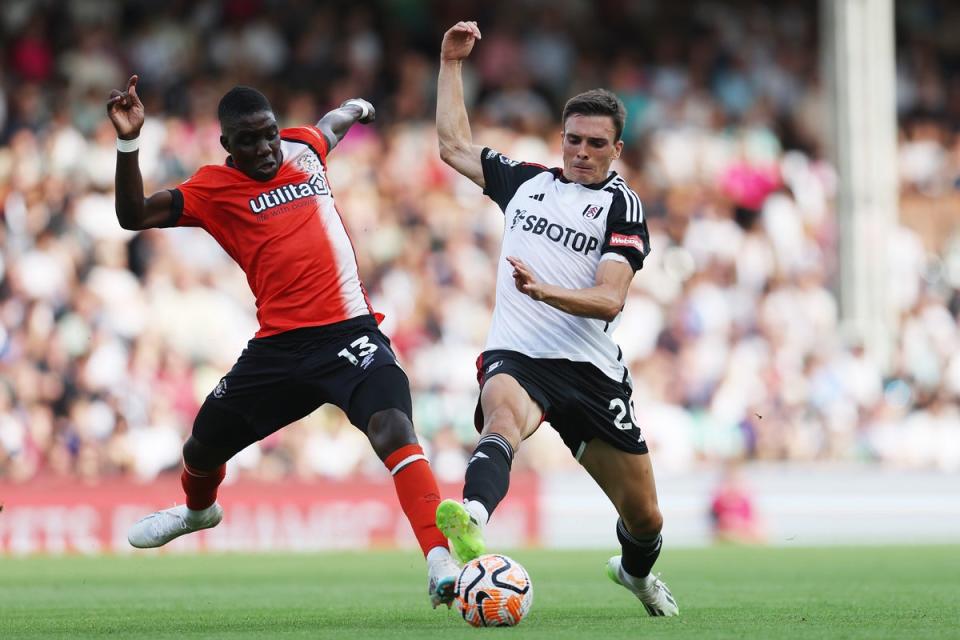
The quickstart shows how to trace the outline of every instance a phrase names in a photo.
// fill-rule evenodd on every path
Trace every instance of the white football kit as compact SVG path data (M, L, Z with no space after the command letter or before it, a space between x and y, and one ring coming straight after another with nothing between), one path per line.
M486 147L481 156L485 185L484 193L499 205L505 216L504 234L497 276L496 306L485 350L510 350L538 359L561 359L590 363L616 382L628 382L629 375L622 359L622 352L611 337L621 318L621 313L611 322L572 315L529 297L516 289L507 256L514 256L524 261L540 281L571 289L595 287L597 267L602 260L616 260L628 264L635 271L640 269L649 250L649 237L639 198L614 171L601 183L586 186L570 182L563 177L560 169L514 161Z

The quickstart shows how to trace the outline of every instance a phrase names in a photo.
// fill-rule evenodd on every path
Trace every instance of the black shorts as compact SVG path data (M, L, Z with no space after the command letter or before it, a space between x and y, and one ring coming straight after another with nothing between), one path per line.
M409 384L386 337L371 316L363 316L329 325L296 329L267 337L251 339L234 366L207 397L204 405L214 411L200 410L193 434L206 445L233 439L219 424L203 425L203 415L233 415L243 422L239 429L252 430L250 441L263 438L282 427L308 415L324 403L334 404L343 410L354 425L365 431L370 417L377 411L394 408L412 417ZM379 383L383 388L357 390L368 380ZM385 366L396 370L381 371ZM210 422L224 422L219 417Z
M494 375L507 374L516 379L530 397L538 403L544 412L544 418L560 435L564 442L578 460L588 442L597 437L621 451L637 454L646 454L648 449L635 418L631 399L632 389L628 382L614 381L592 364L561 359L535 359L514 351L493 350L484 352L477 360L478 380L481 386ZM482 431L483 419L481 405L478 399L475 415L475 425L478 431Z

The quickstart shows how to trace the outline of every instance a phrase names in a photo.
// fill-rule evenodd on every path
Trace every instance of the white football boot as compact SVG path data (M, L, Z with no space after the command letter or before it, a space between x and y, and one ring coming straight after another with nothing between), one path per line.
M626 573L622 568L621 561L622 556L615 556L610 558L607 564L607 575L611 580L627 589L639 599L650 616L679 616L679 608L668 587L656 576L651 573L643 578L636 578Z
M444 548L438 547L431 550L428 556L428 592L433 609L444 603L450 609L454 599L455 585L461 569L454 561L448 550Z
M135 548L152 548L159 547L184 534L213 527L220 523L223 517L223 510L216 501L212 506L204 510L190 513L185 505L180 505L153 513L143 518L130 527L128 531L128 541Z

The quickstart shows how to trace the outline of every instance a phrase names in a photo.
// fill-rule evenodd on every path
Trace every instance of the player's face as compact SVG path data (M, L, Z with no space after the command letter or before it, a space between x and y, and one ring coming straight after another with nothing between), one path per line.
M619 157L624 143L617 140L613 120L610 116L573 114L567 118L562 135L562 147L565 177L572 182L583 184L592 184L601 182L606 179L611 163Z
M235 166L250 178L260 181L270 181L279 170L282 159L280 144L279 128L273 113L269 111L262 111L242 116L228 123L222 123L223 131L220 142L231 155Z

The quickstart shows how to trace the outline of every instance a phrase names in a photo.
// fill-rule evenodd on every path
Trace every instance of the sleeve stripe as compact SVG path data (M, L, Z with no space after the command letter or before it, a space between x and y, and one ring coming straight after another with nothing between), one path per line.
M620 193L624 200L625 206L625 218L626 222L633 222L633 205L625 190L625 183L618 177L615 187Z
M625 204L625 211L626 209L625 219L628 223L632 221L632 203L628 197L624 189L625 183L621 180L616 184L617 188L620 192L624 200Z
M635 205L634 201L630 198L629 191L625 185L621 186L621 190L624 196L628 203L627 214L627 222L634 223L636 216Z
M622 180L618 180L614 186L616 189L620 191L624 198L626 203L626 221L630 223L637 223L642 222L643 218L641 204L639 198L633 190L629 189Z

